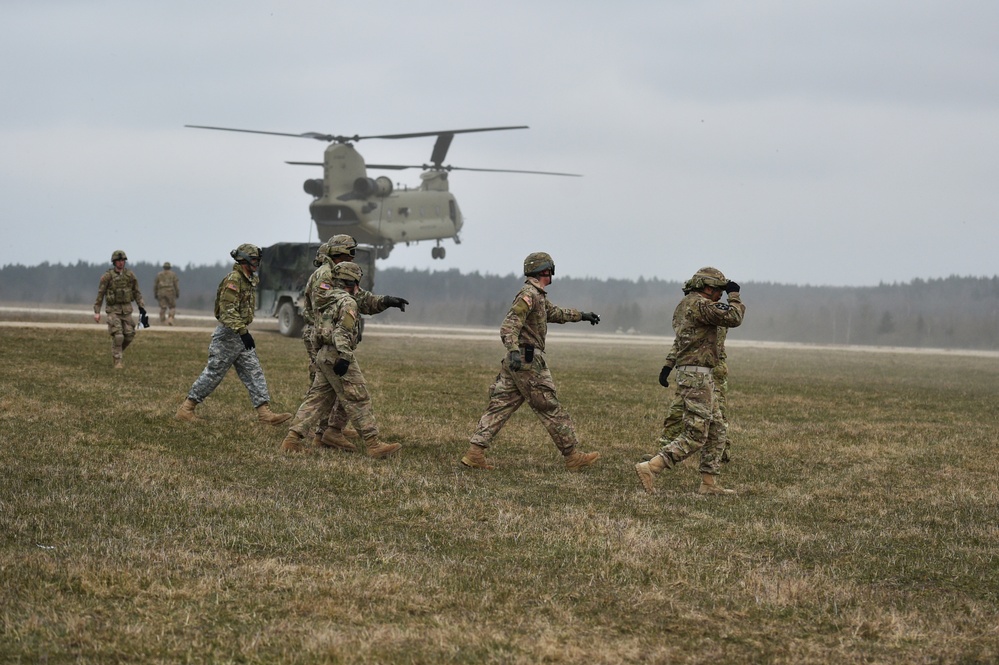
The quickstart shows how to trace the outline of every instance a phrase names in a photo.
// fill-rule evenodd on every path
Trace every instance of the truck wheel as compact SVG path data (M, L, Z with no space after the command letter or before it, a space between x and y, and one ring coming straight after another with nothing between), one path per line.
M295 337L300 335L304 324L304 320L298 313L294 305L290 302L286 301L280 305L277 314L279 332L284 336Z

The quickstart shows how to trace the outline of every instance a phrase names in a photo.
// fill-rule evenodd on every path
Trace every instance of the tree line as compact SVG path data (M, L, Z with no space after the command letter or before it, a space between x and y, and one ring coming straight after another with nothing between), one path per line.
M806 343L999 350L999 277L950 277L865 287L802 286L764 282L741 284L748 317L733 339ZM412 303L404 313L392 309L378 316L380 322L498 326L523 280L521 276L422 270L389 268L377 270L375 292L405 297ZM671 335L671 313L682 295L680 282L652 278L633 280L559 277L549 290L552 301L561 306L597 311L602 319L601 327L613 331ZM0 267L0 301L92 305L100 276L110 266L80 262L68 265L44 263L37 266L8 265ZM181 296L177 305L183 310L212 310L217 285L232 264L174 266L180 278ZM149 308L155 307L152 285L161 265L139 262L128 266L135 272Z

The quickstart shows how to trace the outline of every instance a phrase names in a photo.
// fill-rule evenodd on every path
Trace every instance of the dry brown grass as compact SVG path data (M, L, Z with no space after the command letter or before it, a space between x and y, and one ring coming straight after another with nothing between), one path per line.
M104 330L0 329L0 460L0 662L376 662L981 663L999 660L996 563L999 453L999 369L994 360L969 357L733 348L731 408L735 454L724 481L740 490L739 497L706 499L696 494L696 466L689 463L658 479L659 495L639 493L631 464L652 447L668 394L655 383L664 348L552 344L550 359L563 401L576 420L585 448L603 452L599 465L579 475L565 472L550 441L530 411L518 412L490 452L496 471L475 473L457 466L502 355L498 342L367 337L358 354L371 386L384 439L406 444L401 460L378 463L342 453L287 457L276 451L285 430L257 427L244 388L232 375L201 408L203 424L179 424L171 417L205 362L208 332L142 331L123 372L112 373ZM293 410L306 390L305 355L299 341L260 332L257 342L277 408Z

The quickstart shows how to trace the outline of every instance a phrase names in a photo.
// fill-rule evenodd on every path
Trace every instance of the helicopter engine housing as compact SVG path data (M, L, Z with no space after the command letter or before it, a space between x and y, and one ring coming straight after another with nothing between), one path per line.
M365 177L356 178L353 184L353 190L356 195L366 198L371 196L386 197L392 193L393 189L393 185L391 179L385 176L381 176L376 179Z
M303 185L304 191L317 199L322 197L324 193L324 181L321 179L307 179Z

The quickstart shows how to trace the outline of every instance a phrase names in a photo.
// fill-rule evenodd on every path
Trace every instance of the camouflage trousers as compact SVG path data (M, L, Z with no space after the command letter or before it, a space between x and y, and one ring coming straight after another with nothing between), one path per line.
M307 322L303 327L302 336L303 343L309 358L309 367L310 387L314 382L317 374L316 359L317 354L320 347L313 338L315 328L313 324Z
M340 432L350 421L362 439L367 440L377 437L379 433L370 396L367 390L365 380L356 360L350 364L346 373L341 377L333 373L333 365L338 356L334 347L326 344L316 354L317 373L314 381L296 414L290 429L305 437L320 419L329 418L328 426Z
M578 442L573 422L558 400L553 379L541 353L536 353L534 361L519 371L511 371L507 365L507 359L503 360L500 371L490 389L488 406L480 418L475 432L469 441L473 444L486 448L517 409L526 401L539 418L556 446L563 455L569 455L575 448Z
M659 455L665 461L667 468L671 468L696 452L700 451L699 471L704 474L716 475L720 472L723 443L724 418L721 413L714 378L711 373L690 371L677 368L677 396L682 402L682 428L679 435L671 439L661 438Z
M136 333L135 323L131 314L123 314L119 313L105 312L105 317L107 321L108 330L111 337L111 352L113 360L117 361L122 359L124 350L130 345L134 338Z
M170 321L174 320L176 309L176 296L172 294L164 294L157 297L160 310L159 315L159 319L161 323L166 321L168 311Z
M718 405L721 416L721 429L719 437L722 444L722 463L728 463L731 441L728 435L728 423L726 413L726 407L728 387L727 377L728 373L727 365L723 361L712 370L715 388L715 399ZM662 429L659 439L661 447L681 435L683 427L684 402L681 393L677 389L664 419Z
M235 367L236 373L247 389L254 408L270 402L270 398L263 371L255 349L246 350L238 333L220 323L213 332L208 351L208 362L202 373L192 386L187 397L197 403L201 403L214 391L224 378L230 367Z

